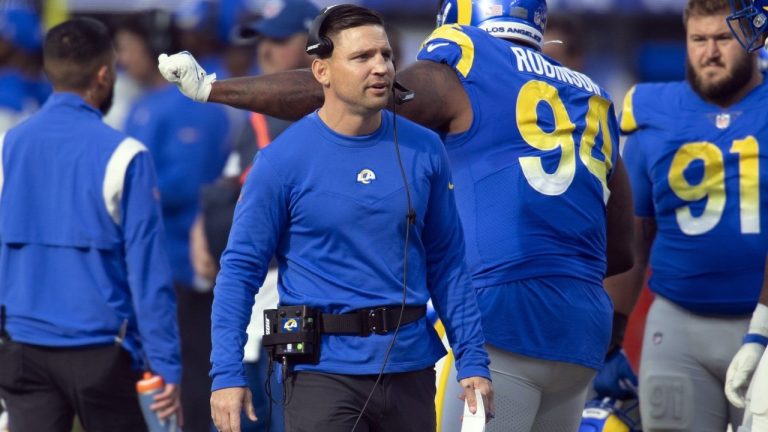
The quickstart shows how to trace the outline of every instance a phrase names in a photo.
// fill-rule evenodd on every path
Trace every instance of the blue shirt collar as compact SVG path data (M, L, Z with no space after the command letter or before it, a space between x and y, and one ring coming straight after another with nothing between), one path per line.
M90 105L78 94L67 92L55 92L50 95L45 104L47 106L63 105L89 111L101 118L103 117L103 113L99 110Z

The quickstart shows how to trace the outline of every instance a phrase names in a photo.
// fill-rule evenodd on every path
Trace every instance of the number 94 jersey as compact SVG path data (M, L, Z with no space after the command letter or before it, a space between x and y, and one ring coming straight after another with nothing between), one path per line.
M755 308L761 286L768 243L766 217L768 206L768 112L764 109L768 96L768 85L762 84L735 105L725 109L706 102L697 95L687 82L636 85L626 96L621 121L622 132L629 135L622 152L631 179L636 214L641 217L654 218L658 227L651 254L652 277L649 285L653 291L693 312L703 314L748 314Z
M609 194L607 183L617 159L618 127L611 101L600 87L585 75L567 69L533 49L494 37L477 27L446 25L435 30L424 43L418 55L418 59L447 64L455 70L471 102L474 120L468 131L443 137L454 177L456 200L466 236L468 262L475 287L480 288L531 278L565 276L601 284L606 266L606 232L605 205Z

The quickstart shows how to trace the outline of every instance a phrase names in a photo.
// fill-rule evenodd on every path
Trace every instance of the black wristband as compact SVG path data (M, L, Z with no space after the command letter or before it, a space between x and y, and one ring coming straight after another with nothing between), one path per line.
M628 322L628 316L624 314L615 312L613 315L612 330L609 349L609 353L621 348L623 344L625 333Z

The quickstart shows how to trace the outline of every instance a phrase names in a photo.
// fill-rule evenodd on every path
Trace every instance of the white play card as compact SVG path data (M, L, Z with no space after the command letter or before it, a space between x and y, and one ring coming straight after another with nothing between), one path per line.
M475 394L477 402L476 414L471 414L468 403L465 400L463 419L461 432L485 432L486 418L484 405L482 395L479 389L475 389Z

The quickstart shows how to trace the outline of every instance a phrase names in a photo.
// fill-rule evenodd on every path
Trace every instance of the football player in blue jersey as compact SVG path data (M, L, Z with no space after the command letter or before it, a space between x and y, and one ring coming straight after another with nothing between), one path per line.
M632 184L635 203L637 240L636 263L631 272L609 279L608 284L640 291L649 261L653 271L649 284L656 297L647 318L640 370L640 400L644 431L723 431L730 422L735 431L742 419L742 411L729 403L721 391L726 381L726 370L748 328L751 334L745 342L758 342L768 334L763 315L758 311L750 324L749 314L755 309L760 292L768 243L766 224L768 170L768 113L760 109L768 96L768 88L757 66L757 55L744 52L726 24L727 0L689 0L684 13L687 50L687 81L637 85L626 95L621 122L622 131L629 135L623 152Z
M467 259L483 316L484 333L492 360L492 375L497 396L497 418L488 425L489 430L520 431L575 431L578 427L589 384L602 364L611 338L612 304L602 285L604 276L627 271L632 265L631 201L628 181L618 150L618 127L610 97L588 77L560 65L540 53L547 17L545 0L444 0L439 7L438 28L425 40L416 62L397 74L398 80L417 93L415 100L398 108L398 113L437 131L443 138L453 170L457 203L467 241ZM307 71L218 81L206 74L187 52L171 56L161 56L159 68L168 80L177 83L184 94L199 101L219 102L287 119L298 118L322 105L322 90Z

